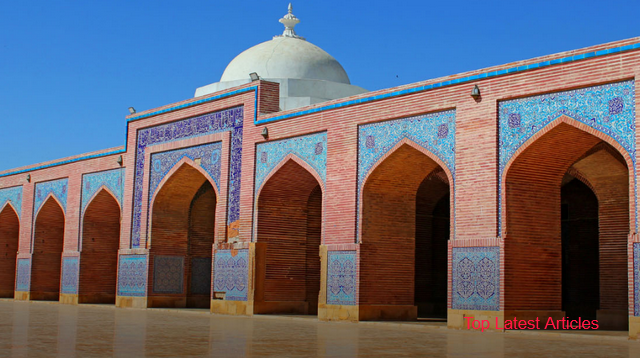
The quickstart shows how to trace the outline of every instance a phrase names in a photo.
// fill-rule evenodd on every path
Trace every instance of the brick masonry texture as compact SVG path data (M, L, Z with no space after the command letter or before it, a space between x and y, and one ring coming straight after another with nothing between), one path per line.
M260 300L316 304L320 282L319 244L327 246L326 278L327 304L413 306L424 303L436 305L447 295L446 309L562 311L563 205L572 200L561 191L575 179L591 190L598 200L597 215L587 219L598 222L598 280L600 310L640 315L638 281L636 139L640 37L359 95L289 111L278 111L279 84L261 81L128 116L126 146L0 173L0 254L16 272L0 273L0 291L13 284L16 290L51 300L60 292L76 292L101 302L113 302L113 296L183 299L201 295L207 302L211 290L226 293L225 300L250 301L254 295L251 279L263 285ZM256 276L252 260L264 259L264 277ZM265 248L266 257L251 258L249 246ZM483 95L476 101L469 93L477 83ZM428 292L424 286L439 287L439 292ZM444 269L444 241L449 238ZM443 272L426 275L432 266ZM268 139L260 134L268 127Z

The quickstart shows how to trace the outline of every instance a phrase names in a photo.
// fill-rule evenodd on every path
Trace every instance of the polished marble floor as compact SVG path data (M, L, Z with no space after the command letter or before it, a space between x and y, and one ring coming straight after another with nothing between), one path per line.
M449 330L436 323L395 324L391 323L327 323L304 317L259 316L252 318L209 315L205 310L117 309L112 306L81 305L74 306L43 302L18 302L0 299L0 357L231 357L483 357L640 357L640 342L626 340L623 333L598 335L525 334L516 332L498 333L483 333Z

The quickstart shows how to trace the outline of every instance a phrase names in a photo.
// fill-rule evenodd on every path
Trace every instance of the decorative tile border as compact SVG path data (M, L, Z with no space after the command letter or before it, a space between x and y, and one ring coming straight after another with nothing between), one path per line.
M357 255L356 251L329 251L327 263L327 303L337 305L356 305L357 275Z
M21 217L22 197L22 186L15 186L17 187L12 187L0 189L0 211L4 208L5 204L10 203L16 211L19 219Z
M153 293L180 294L184 293L184 256L160 256L158 255L154 256Z
M62 270L61 289L61 293L68 294L78 294L79 263L79 257L63 257L62 262Z
M29 292L30 288L31 264L31 260L27 258L18 258L17 261L16 284L15 290L21 292Z
M122 207L123 199L123 186L125 175L125 168L120 169L116 169L88 174L83 174L82 179L82 188L81 213L83 214L90 201L99 190L103 187L105 187L111 191Z
M499 102L499 172L501 180L499 182L499 226L503 223L502 216L503 209L501 198L503 182L506 166L520 147L543 128L561 116L565 115L609 136L621 145L630 155L635 168L636 159L635 104L635 82L632 80L615 83L590 87L569 91L534 96Z
M640 243L633 243L633 249L634 281L634 316L640 316Z
M211 294L212 263L212 258L200 258L196 257L191 259L191 294Z
M275 167L289 154L293 154L303 160L316 171L324 183L326 182L326 165L327 155L326 151L327 141L327 132L313 134L280 140L261 143L257 145L256 156L255 193L257 193L266 178Z
M137 140L133 203L132 234L132 248L140 247L140 240L143 188L145 177L144 169L145 165L145 149L150 145L166 143L226 131L231 131L231 149L229 175L228 215L228 226L239 219L242 150L244 107L236 107L229 109L143 129L138 131Z
M34 219L38 211L44 202L47 198L49 194L51 194L56 197L65 212L66 212L67 197L68 183L68 178L62 179L38 183L35 184L35 194L33 215Z
M147 255L119 255L118 282L118 296L143 297L147 295L146 289L147 277Z
M225 300L242 301L247 301L248 293L248 249L240 250L218 250L215 252L214 267L214 291L219 292L226 292Z
M488 310L497 311L500 309L500 251L499 247L453 247L452 252L452 309Z
M149 201L153 197L161 181L165 178L167 174L181 159L186 157L192 160L201 159L201 167L211 176L218 191L220 190L221 153L222 145L221 141L187 148L184 148L151 154L151 161L149 193Z

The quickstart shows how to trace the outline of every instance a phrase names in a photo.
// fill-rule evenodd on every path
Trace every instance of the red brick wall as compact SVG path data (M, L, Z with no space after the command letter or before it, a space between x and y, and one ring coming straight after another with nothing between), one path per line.
M42 206L37 216L34 231L34 248L32 261L31 278L31 287L32 297L41 297L42 294L46 294L50 299L57 298L59 292L61 268L61 257L63 249L63 245L65 225L65 216L62 209L56 200L50 197Z
M0 213L0 297L12 298L15 285L16 256L18 251L19 231L20 224L18 216L11 205L6 205Z
M313 298L313 302L317 302L317 293L319 289L319 227L321 223L321 206L322 199L319 183L313 175L293 160L289 160L273 175L267 180L259 194L258 205L257 242L266 243L266 268L264 284L264 301L307 301Z
M120 225L120 208L115 198L105 190L101 190L88 205L84 214L82 232L82 251L80 261L80 274L79 295L88 297L82 302L108 303L115 303L117 271L117 259L119 243Z
M366 180L362 193L362 241L360 261L360 304L414 305L414 278L416 219L416 196L419 186L428 174L439 167L434 161L416 149L405 144L389 155L373 170Z

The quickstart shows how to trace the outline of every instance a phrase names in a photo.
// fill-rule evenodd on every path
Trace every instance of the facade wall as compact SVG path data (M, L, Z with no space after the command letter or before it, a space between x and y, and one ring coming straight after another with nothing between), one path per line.
M637 234L636 126L638 94L636 80L640 71L638 38L384 90L283 112L278 111L278 84L261 81L128 116L126 147L78 158L0 173L0 207L10 200L19 217L19 246L16 264L16 290L23 299L32 291L37 229L36 214L49 194L59 201L64 214L63 241L61 267L62 295L82 293L83 222L90 199L104 186L120 204L117 305L146 307L153 292L157 256L189 256L172 245L188 238L191 198L207 179L216 192L213 226L211 297L216 307L250 314L255 300L279 301L292 295L309 302L315 291L286 272L295 260L304 272L317 270L306 246L312 236L325 251L321 279L313 275L312 286L321 281L319 302L326 310L360 308L359 319L408 317L416 302L416 194L422 181L438 170L449 187L450 209L447 276L448 309L457 312L562 311L560 185L567 171L588 181L599 199L601 286L601 310L627 310L637 317ZM202 180L164 199L156 195L184 163L199 169ZM190 263L181 262L183 275L168 275L168 286L182 284L182 293L189 291ZM272 241L282 237L300 237L299 246L274 251ZM269 193L270 180L300 200ZM282 286L268 278L283 276L295 284ZM318 185L322 190L321 204L309 197ZM604 141L610 152L588 152ZM480 99L469 96L476 83L481 91ZM311 212L316 218L319 205L320 221L306 221ZM279 179L294 164L301 168ZM292 230L280 222L285 215ZM264 281L257 276L264 265Z

